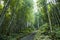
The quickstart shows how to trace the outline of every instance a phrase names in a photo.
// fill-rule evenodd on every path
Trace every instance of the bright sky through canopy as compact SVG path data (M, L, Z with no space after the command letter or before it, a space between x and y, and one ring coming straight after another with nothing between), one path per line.
M36 4L37 0L33 0L34 2L34 13L37 12L37 2Z
M32 0L35 2L36 2L36 0Z
M4 1L1 1L1 4L4 4Z
M0 0L0 3L3 7L4 5L4 1Z
M56 0L47 0L47 3L52 2L54 4L56 4Z

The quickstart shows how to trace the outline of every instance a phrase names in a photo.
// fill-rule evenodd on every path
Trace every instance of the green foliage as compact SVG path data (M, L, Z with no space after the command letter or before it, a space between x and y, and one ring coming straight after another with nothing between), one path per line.
M3 7L0 3L0 14L1 16L1 12L3 8Z
M33 0L10 0L6 1L8 0L2 0L4 1L4 5L1 5L0 3L0 17L1 15L0 20L0 25L1 23L0 30L0 36L1 40L18 40L30 34L36 30L37 28L38 32L37 30L34 40L60 40L59 37L60 39L60 2L59 4L60 1L58 0L56 0L56 4L52 3L53 2L47 3L47 0L37 0L37 4L38 5L34 4ZM38 10L35 14L34 11L34 5L38 6L37 7L36 11L37 10Z
M9 6L5 13L4 13L5 17L3 22L1 26L2 26L0 31L0 34L2 34L2 36L6 35L5 37L6 37L7 40L17 40L17 38L19 38L24 36L32 32L34 29L33 28L26 27L28 21L28 23L30 23L31 25L28 26L32 26L34 24L34 15L33 15L33 3L32 0L11 0L11 2L9 3ZM4 1L4 5L7 4L8 1L7 0L3 0ZM3 11L2 9L4 8L0 5L0 9L1 9L1 11ZM17 35L18 37L15 36L15 37L13 37L14 36L13 34L15 34L16 35L16 34L19 34ZM22 32L22 35L21 35L21 32ZM18 36L18 35L21 35L21 36ZM3 37L2 38L5 40ZM25 34L23 35L23 34ZM26 27L26 28L25 27Z
M38 30L39 30L36 34L34 40L51 40L49 37L49 28L47 23L45 24L44 24L41 26L40 27Z
M25 28L19 32L21 33L19 34L23 34L20 36L21 38L28 35L34 31L34 28L30 27L26 28L28 27Z

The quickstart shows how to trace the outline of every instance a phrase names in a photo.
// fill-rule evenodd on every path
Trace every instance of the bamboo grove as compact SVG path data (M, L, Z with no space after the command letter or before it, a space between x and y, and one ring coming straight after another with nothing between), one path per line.
M60 40L60 0L34 0L36 1L32 0L0 0L0 40L19 40L32 33L36 31L37 31L35 35L34 40Z

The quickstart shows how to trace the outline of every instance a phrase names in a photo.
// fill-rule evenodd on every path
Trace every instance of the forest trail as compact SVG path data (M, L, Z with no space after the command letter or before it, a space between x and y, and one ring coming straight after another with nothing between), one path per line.
M36 31L34 32L29 35L22 38L21 40L34 40L35 34L38 32Z

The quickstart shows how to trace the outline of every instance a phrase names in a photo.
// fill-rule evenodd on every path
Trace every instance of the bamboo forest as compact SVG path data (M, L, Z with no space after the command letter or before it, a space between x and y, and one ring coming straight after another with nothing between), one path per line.
M60 0L0 0L0 40L60 40Z

